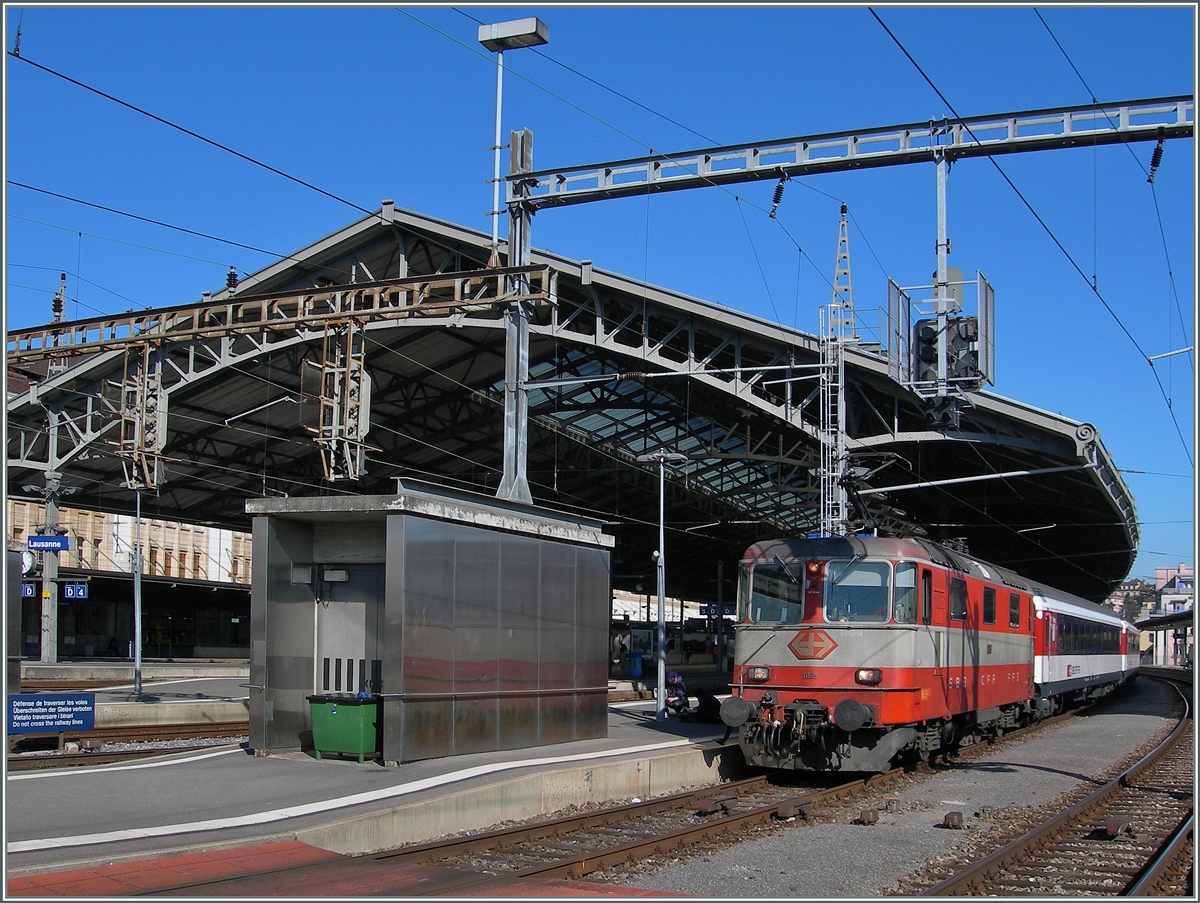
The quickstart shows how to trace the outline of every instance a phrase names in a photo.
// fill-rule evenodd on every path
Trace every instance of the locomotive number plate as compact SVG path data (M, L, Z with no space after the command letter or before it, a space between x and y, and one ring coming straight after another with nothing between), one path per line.
M811 659L820 660L825 658L837 647L837 643L825 630L802 630L789 642L788 646L797 659Z

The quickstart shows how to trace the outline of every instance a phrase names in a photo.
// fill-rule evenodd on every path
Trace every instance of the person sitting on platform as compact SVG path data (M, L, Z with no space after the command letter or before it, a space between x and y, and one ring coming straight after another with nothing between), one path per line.
M684 681L677 671L669 671L666 676L665 699L664 705L667 712L672 712L678 715L687 710L689 701Z
M720 712L720 699L702 688L698 693L698 704L681 714L680 721L693 723L716 724L721 723Z

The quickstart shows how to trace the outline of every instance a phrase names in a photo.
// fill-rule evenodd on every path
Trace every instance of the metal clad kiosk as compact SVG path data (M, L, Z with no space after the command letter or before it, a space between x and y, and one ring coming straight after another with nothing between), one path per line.
M407 480L398 482L398 495L247 500L246 511L253 516L254 557L251 607L250 744L258 754L311 747L309 695L372 693L382 698L382 756L387 763L604 737L607 730L607 672L611 537L602 533L600 522L535 507Z

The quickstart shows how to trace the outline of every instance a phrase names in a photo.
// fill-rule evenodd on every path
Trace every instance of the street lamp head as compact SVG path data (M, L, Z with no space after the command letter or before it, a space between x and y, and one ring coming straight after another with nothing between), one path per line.
M653 452L636 456L636 461L640 463L669 464L680 464L685 463L691 459L685 454L676 452L668 452L663 449Z
M541 20L535 17L521 19L492 24L480 25L478 31L478 41L487 49L494 52L548 44L548 28Z

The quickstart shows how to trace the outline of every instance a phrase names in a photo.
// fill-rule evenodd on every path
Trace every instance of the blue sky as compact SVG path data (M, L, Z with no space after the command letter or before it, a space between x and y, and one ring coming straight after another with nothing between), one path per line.
M69 318L191 302L222 286L229 266L248 273L358 218L361 212L36 69L37 62L368 209L391 197L402 207L488 232L495 59L476 43L477 24L538 15L550 29L548 47L505 54L504 127L533 130L535 168L577 165L646 154L921 121L953 115L866 7L116 7L5 6L5 308L8 329L46 323L61 271L67 272ZM1144 529L1134 576L1195 559L1194 354L1145 360L1192 344L1194 324L1195 142L1168 141L1153 187L1145 181L1152 143L1011 155L997 160L1086 276L1079 273L988 160L962 160L950 170L948 205L951 264L985 274L996 290L997 393L1095 426L1135 495ZM832 293L840 202L848 204L855 301L863 316L886 304L886 280L924 285L935 266L935 170L924 164L810 177L789 182L775 222L768 217L774 184L760 183L582 205L539 213L533 227L534 246L809 331ZM878 14L959 114L967 116L1194 93L1196 14L1191 6L936 7L879 6ZM11 185L13 181L257 248L261 253L140 222ZM20 25L20 61L11 57Z

